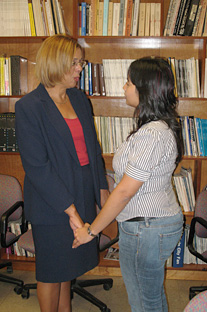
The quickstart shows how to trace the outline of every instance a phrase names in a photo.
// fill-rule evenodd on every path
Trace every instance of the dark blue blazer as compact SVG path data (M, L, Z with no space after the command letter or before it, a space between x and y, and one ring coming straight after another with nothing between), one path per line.
M83 186L82 172L70 130L64 119L42 84L40 84L36 89L16 102L15 108L16 124L16 134L22 162L25 171L24 190L24 198L26 219L34 224L48 224L52 225L57 224L68 224L68 217L65 213L64 210L74 203L83 221L85 217L85 210L83 198ZM96 201L100 208L100 189L106 189L108 188L105 176L103 161L101 154L101 149L98 142L94 125L90 103L82 91L75 88L70 88L67 92L73 107L82 125L92 174L93 178Z

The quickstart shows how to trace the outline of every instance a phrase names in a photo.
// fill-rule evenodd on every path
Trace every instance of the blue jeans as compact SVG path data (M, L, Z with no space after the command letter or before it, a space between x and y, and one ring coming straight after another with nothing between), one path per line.
M181 236L183 228L183 218L182 211L176 215L177 216L152 219L146 219L145 221L137 222L119 222L119 228L120 234L119 239L120 265L122 274L127 291L129 303L131 307L131 312L168 312L168 307L164 287L164 279L165 263L175 248Z

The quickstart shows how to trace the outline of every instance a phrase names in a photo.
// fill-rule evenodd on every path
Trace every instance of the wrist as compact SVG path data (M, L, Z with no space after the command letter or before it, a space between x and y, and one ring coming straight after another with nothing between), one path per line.
M90 235L90 236L95 238L95 237L99 236L97 235L92 233L90 226L88 226L87 231L88 235Z
M65 211L65 213L69 215L70 217L74 215L75 215L75 214L77 211L74 204L72 204L72 205L68 207Z

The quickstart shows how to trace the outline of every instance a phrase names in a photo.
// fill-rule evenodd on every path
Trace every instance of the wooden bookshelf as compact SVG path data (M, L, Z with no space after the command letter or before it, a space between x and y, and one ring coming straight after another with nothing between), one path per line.
M87 36L83 37L78 35L78 5L82 0L67 1L69 0L60 0L63 10L66 26L72 36L75 37L85 50L85 59L91 62L97 63L101 63L103 59L134 59L149 55L168 57L174 57L182 59L193 57L199 60L201 91L202 98L179 98L178 113L181 115L193 115L196 117L207 118L207 99L203 99L204 89L204 79L207 38L203 37L123 37L105 37L101 36L91 37ZM28 59L28 91L34 90L38 83L34 74L34 66L36 54L41 44L46 37L0 37L0 55L6 54L7 55L18 54ZM95 116L108 116L133 117L133 109L127 106L123 97L93 97L89 97L92 104ZM192 168L195 191L197 196L207 182L207 157L184 157L177 169L178 172L181 165ZM24 174L19 153L0 153L0 173L15 175L23 187ZM167 268L166 274L167 278L174 279L206 279L207 275L206 271L207 265L202 265L185 265L180 269ZM119 265L116 261L107 261L103 259L103 252L100 257L100 263L98 267L88 273L91 274L116 275L121 276ZM35 259L22 257L9 256L13 263L15 268L20 269L34 270L35 264ZM15 103L19 98L19 96L0 96L0 112L14 112ZM157 2L161 3L161 35L163 31L167 15L170 0L157 0L153 1L145 0L141 0L141 2ZM112 170L112 153L103 155L107 169ZM192 213L185 213L187 222L189 224L193 214ZM5 261L8 257L5 252L1 251L1 261ZM113 2L119 2L119 0L113 0ZM90 0L86 1L90 4Z

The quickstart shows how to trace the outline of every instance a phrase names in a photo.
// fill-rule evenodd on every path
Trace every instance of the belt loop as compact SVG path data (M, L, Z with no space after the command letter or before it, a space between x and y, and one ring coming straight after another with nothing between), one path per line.
M149 227L149 218L146 217L145 219L145 223L146 227Z

